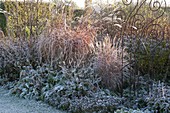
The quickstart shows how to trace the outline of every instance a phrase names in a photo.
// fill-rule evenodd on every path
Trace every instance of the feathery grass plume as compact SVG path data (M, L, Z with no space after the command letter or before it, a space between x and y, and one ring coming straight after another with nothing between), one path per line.
M94 36L91 34L96 32L94 29L89 27L89 28L83 26L79 26L74 29L67 28L67 30L66 31L62 25L59 27L53 28L47 32L43 32L45 33L41 35L38 40L37 47L39 52L40 62L44 62L49 63L52 65L50 66L55 66L59 63L63 63L69 66L73 66L78 65L83 61L81 60L86 60L89 55L92 51L93 44L94 40Z
M122 65L122 59L126 62L124 63L127 64L127 61L121 57L121 52L122 52L120 48L116 47L114 47L109 36L106 36L102 42L97 42L96 44L95 55L96 53L95 64L95 69L96 73L98 73L100 77L101 75L102 81L102 86L106 87L112 90L116 90L121 88L123 84L122 83L122 79L121 74L123 66ZM127 79L127 75L129 74L125 74L124 81Z

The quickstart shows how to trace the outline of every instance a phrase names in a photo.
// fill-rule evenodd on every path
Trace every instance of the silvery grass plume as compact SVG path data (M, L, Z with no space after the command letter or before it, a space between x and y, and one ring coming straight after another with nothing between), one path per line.
M121 57L121 53L123 52L126 53L125 51L121 51L121 48L113 46L113 45L109 36L106 36L102 42L96 42L95 55L96 53L95 64L95 71L101 76L102 80L102 85L106 87L113 90L119 89L123 86L121 73L123 72L124 73L124 77L123 81L124 83L127 79L129 74L126 68L123 66L126 65L128 62L123 58ZM123 65L122 63L122 59L123 59L124 63ZM126 70L127 72L125 72Z

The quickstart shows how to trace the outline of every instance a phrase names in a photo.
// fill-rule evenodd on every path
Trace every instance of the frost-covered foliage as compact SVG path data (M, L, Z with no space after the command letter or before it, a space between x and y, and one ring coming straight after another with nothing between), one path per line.
M53 86L54 82L53 77L55 75L55 71L51 71L51 68L50 70L49 66L44 65L43 67L38 66L36 70L31 66L25 66L23 70L20 73L19 81L17 82L16 83L12 89L11 88L11 93L14 93L21 97L28 98L34 98L39 99L37 98L41 95L41 91L43 87L47 87L47 89Z
M151 113L151 111L147 110L141 111L143 110L136 109L138 110L129 109L125 109L121 108L123 109L119 109L114 112L115 113Z
M148 110L152 113L158 112L159 113L169 113L170 107L170 86L167 84L159 81L155 81L151 80L150 79L150 84L148 84L149 80L143 77L140 77L139 79L140 85L136 91L136 95L135 97L133 92L132 94L132 91L129 90L129 88L125 90L125 94L124 96L126 97L124 105L125 106L128 108L139 109L144 110ZM131 92L131 94L129 93Z
M91 64L83 68L75 69L69 69L64 66L61 66L61 70L59 71L55 71L47 65L43 65L45 66L39 67L38 66L36 70L29 66L25 67L25 69L21 71L20 76L20 80L14 86L11 90L11 93L16 94L21 97L39 99L44 101L58 108L66 110L73 112L81 112L90 111L88 112L97 111L114 111L121 102L121 99L117 97L112 96L110 91L106 89L102 89L100 86L101 78L95 74Z
M164 113L169 113L170 111L170 86L162 82L162 84L159 80L159 82L154 82L152 86L152 89L150 89L149 95L144 96L145 98L143 102L147 104L145 105L147 105L145 109L148 109L155 112Z
M23 66L33 64L37 65L36 64L36 53L37 53L33 47L33 44L31 47L29 44L26 40L16 39L9 38L9 39L0 40L0 77L5 78L9 81L12 81L18 79L20 70L22 67Z
M127 113L152 113L156 112L163 113L169 113L170 105L170 87L166 84L160 82L156 82L152 81L152 89L147 90L147 85L146 80L142 77L139 78L140 86L138 90L138 96L133 96L132 92L130 97L129 92L129 87L124 92L124 97L120 98L119 96L115 96L110 90L101 88L101 77L97 75L93 69L93 65L89 64L84 67L80 68L68 68L64 66L59 66L62 68L59 70L55 70L48 65L39 66L35 69L29 66L25 67L21 72L19 81L12 87L11 92L12 93L24 98L32 98L44 101L47 103L60 109L66 110L70 112L84 112L88 113L95 112L104 112Z

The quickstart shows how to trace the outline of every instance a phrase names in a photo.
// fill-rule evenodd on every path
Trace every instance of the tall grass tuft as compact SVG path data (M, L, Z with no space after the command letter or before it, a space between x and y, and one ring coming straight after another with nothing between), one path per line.
M52 67L53 66L56 66L61 63L66 65L69 66L74 66L79 65L87 59L92 52L92 50L94 39L95 30L89 27L90 28L79 26L74 29L67 28L67 30L62 26L58 27L56 27L50 30L48 28L48 32L44 32L38 39L37 47L39 55L40 61L40 62L45 63L50 63Z
M96 44L95 55L96 53L95 64L95 72L101 76L102 86L103 86L112 90L118 90L123 87L121 86L123 85L121 73L123 68L122 61L121 52L122 52L120 48L113 46L113 44L109 36L106 36L102 42L97 42ZM127 80L128 76L126 73L124 81ZM124 61L126 61L125 58ZM127 65L127 62L126 63Z

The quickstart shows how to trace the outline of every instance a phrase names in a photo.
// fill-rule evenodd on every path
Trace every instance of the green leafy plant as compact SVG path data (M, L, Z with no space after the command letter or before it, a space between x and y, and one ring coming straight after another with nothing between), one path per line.
M43 3L39 1L35 2L25 0L21 2L19 1L5 1L4 4L5 7L7 12L11 15L8 16L8 23L7 23L9 35L10 37L17 38L21 37L27 39L29 39L30 42L34 40L32 39L36 37L42 32L45 27L47 23L47 20L51 18L49 17L53 14L52 13L49 9L49 3Z
M133 44L130 50L133 50L131 51L132 53L134 52L135 57L137 64L137 65L142 73L143 74L150 74L151 77L157 80L163 80L167 81L169 77L170 69L169 65L170 63L169 54L170 56L169 46L168 41L165 40L161 41L157 41L154 39L140 39L139 43Z

